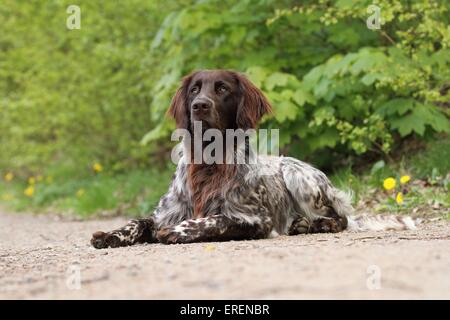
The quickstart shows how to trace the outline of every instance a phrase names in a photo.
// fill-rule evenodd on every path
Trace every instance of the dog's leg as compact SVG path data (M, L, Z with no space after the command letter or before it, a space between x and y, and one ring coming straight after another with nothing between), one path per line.
M292 223L288 230L288 235L292 235L305 234L310 232L311 224L306 217L299 217L292 221Z
M108 232L97 231L92 235L91 244L98 249L110 247L112 248L131 245L137 243L150 242L157 242L155 235L156 235L155 223L152 217L148 219L134 219L129 221L124 227Z
M175 226L163 228L157 232L157 238L160 242L168 244L214 241L242 240L247 239L259 239L268 237L272 228L272 221L268 218L255 219L254 223L239 222L221 215L207 216L209 217L187 220Z
M336 214L330 216L320 217L314 220L311 225L310 230L311 233L335 233L340 232L346 229L348 224L347 216L339 216Z
M294 220L291 225L288 232L289 235L294 235L308 233L335 233L340 232L346 229L348 224L347 216L340 216L334 212L334 210L330 208L329 212L325 216L316 218L312 221L310 221L305 217L300 217Z

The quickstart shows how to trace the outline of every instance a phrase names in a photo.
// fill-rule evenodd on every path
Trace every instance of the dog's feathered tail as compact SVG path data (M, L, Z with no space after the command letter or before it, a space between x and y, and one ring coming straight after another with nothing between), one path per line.
M360 215L356 216L348 216L348 225L347 230L352 231L372 231L395 230L416 230L416 223L411 217L407 216L383 215Z
M415 230L418 221L414 221L411 217L407 216L385 215L370 215L368 214L354 215L354 210L351 205L351 201L353 194L350 192L346 192L335 189L333 193L334 198L333 207L338 215L343 216L343 215L347 216L348 223L347 230L356 232L367 231L399 230Z

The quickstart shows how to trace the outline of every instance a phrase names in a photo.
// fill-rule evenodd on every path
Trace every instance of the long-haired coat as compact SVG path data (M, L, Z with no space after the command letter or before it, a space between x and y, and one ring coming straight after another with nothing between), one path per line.
M185 144L172 182L167 193L162 197L153 215L146 219L131 220L125 227L109 232L95 232L90 242L97 248L125 246L145 242L159 242L168 244L265 238L279 234L294 235L304 233L339 232L347 228L356 230L373 229L395 229L414 228L413 222L407 218L365 218L353 219L349 216L353 211L348 194L336 189L322 172L308 164L290 157L256 156L256 161L243 163L192 163L192 146ZM224 136L227 129L253 129L264 114L271 112L271 106L262 92L240 73L223 70L208 70L195 72L184 78L172 101L168 114L174 118L178 128L193 133L196 120L201 123L203 129L218 129ZM235 143L225 146L225 154L231 154L232 158L251 153L247 143ZM193 139L201 140L201 148L205 148L208 144L195 135Z

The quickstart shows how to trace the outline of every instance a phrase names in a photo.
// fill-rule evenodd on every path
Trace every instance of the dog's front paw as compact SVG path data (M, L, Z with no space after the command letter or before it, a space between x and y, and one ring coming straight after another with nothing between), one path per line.
M339 228L338 224L334 219L324 218L318 218L313 222L312 229L314 233L335 233L341 231Z
M308 233L310 229L310 225L309 221L305 218L299 218L295 220L294 220L291 225L288 232L289 235L293 235L304 234Z
M92 246L98 249L101 249L110 247L112 248L119 247L121 242L119 238L115 235L113 234L107 233L100 231L96 231L98 232L93 233L92 237L90 243L91 241Z

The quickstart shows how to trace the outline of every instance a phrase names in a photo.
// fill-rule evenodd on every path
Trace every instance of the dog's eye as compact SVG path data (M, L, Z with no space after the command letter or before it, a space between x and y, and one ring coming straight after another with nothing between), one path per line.
M222 94L228 91L228 88L226 86L222 85L220 85L219 87L218 85L217 92L220 94Z
M190 92L193 94L197 94L199 91L200 90L198 86L193 86L195 87L191 88Z

